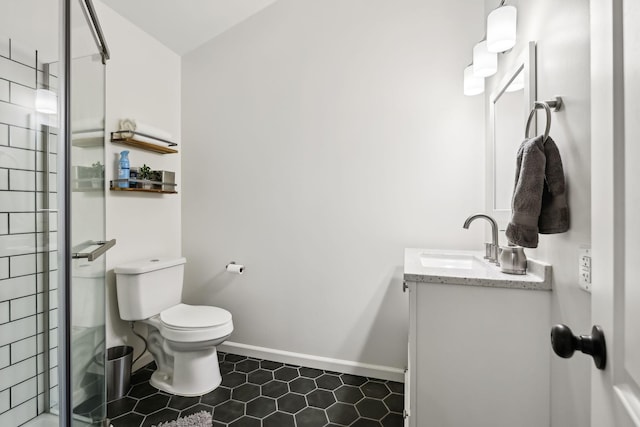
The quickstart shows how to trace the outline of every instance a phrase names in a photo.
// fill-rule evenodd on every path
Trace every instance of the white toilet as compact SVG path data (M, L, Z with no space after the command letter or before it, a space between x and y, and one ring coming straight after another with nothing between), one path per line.
M150 383L158 389L181 396L196 396L208 393L219 386L222 380L217 357L216 346L226 340L233 331L232 314L223 309L210 306L194 306L181 303L185 257L176 259L156 259L134 262L115 268L117 287L118 304L121 318L128 321L141 321L149 326L148 347L155 360L158 367L151 377Z

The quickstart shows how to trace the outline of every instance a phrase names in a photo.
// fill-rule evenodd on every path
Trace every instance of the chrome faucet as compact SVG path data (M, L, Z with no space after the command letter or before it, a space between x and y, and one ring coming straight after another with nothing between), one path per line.
M468 229L470 225L475 219L482 218L487 220L491 224L492 230L492 243L485 243L485 254L484 258L491 262L496 263L494 264L499 265L498 250L498 227L496 221L492 217L485 214L476 214L468 217L465 221L463 227L464 229Z

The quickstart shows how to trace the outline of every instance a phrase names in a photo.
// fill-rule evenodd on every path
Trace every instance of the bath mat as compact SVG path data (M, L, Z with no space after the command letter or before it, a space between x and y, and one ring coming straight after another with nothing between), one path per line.
M181 417L174 421L164 422L152 427L212 427L212 415L206 411L202 411L186 417Z

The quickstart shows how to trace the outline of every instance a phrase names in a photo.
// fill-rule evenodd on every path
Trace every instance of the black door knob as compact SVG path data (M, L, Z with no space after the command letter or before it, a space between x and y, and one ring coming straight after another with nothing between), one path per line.
M565 358L571 358L575 350L578 350L593 357L595 365L598 369L605 370L606 362L606 348L604 334L601 327L596 325L592 327L592 335L588 335L574 336L570 328L562 324L552 326L551 333L551 341L554 352L559 356Z

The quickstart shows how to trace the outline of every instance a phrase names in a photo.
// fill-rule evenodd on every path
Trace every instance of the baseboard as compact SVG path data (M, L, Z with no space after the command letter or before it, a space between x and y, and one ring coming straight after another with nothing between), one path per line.
M398 382L404 382L404 370L402 369L384 366L318 356L292 352L227 341L217 347L219 351L245 356L319 369L344 373L373 378Z

